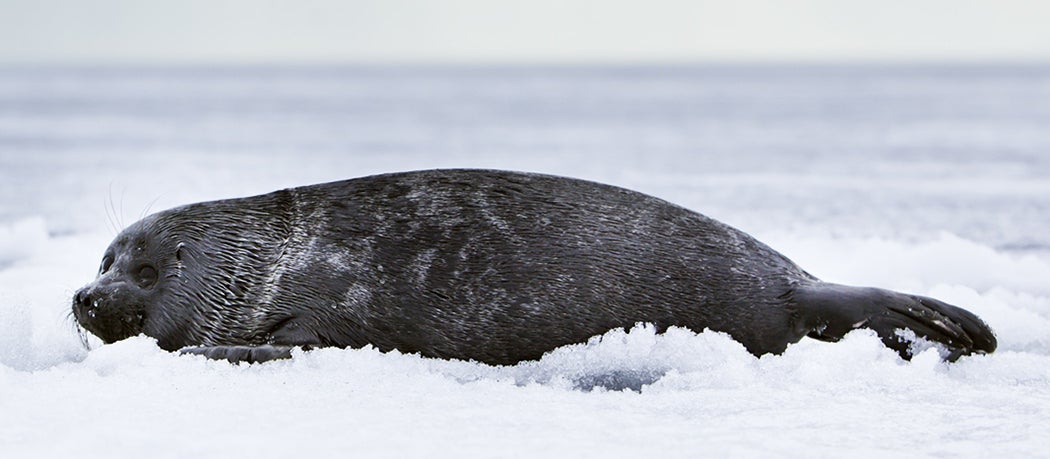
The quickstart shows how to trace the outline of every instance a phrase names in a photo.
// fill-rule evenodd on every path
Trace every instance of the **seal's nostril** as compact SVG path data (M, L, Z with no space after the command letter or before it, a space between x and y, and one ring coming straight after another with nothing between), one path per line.
M74 303L82 308L90 308L93 306L91 296L83 290L77 292L74 296Z

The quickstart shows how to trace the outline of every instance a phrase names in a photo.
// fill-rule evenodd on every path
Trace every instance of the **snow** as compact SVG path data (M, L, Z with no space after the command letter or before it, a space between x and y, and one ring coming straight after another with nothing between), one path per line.
M1048 70L814 69L780 74L717 68L705 70L482 71L341 69L294 72L153 70L0 72L0 393L0 453L4 457L267 457L352 455L368 457L722 457L933 457L1045 457L1050 401L1050 195ZM828 281L881 287L933 296L976 312L997 331L999 351L946 364L930 348L906 363L863 329L834 344L805 339L780 355L752 356L723 333L674 329L660 336L644 325L555 350L539 361L504 368L365 349L297 352L291 360L241 366L163 352L146 336L85 349L68 313L73 291L90 281L115 230L147 212L190 202L254 194L291 186L397 170L463 166L530 170L595 179L655 194L740 227Z

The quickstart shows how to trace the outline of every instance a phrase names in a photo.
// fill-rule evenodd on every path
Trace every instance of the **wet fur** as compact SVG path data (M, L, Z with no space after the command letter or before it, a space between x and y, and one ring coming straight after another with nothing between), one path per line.
M164 349L206 346L192 351L215 358L256 361L286 356L290 346L371 346L442 358L471 359L493 364L512 364L616 328L647 321L661 330L674 326L725 331L755 355L780 352L806 335L833 341L860 325L874 328L887 344L908 356L895 331L903 327L948 346L950 356L995 350L994 334L975 315L935 300L876 289L861 289L822 283L780 254L746 234L707 217L647 195L593 182L534 174L473 170L440 170L382 175L284 190L256 197L193 204L151 215L122 231L106 254L114 258L113 267L76 295L73 314L86 329L110 342L140 333L155 337ZM143 261L156 265L161 277L151 289L136 289L126 278ZM93 310L84 300L101 300Z

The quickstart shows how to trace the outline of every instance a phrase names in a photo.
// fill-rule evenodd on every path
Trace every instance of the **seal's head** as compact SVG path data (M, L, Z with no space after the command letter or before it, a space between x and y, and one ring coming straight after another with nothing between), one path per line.
M76 292L73 298L73 315L82 327L108 343L143 333L148 322L155 313L156 300L170 287L171 278L178 275L181 248L176 244L166 244L164 238L156 238L150 231L154 219L146 219L129 227L119 234L107 249L103 257L98 275L95 281Z
M265 286L273 276L285 230L275 227L285 222L280 213L256 206L250 207L231 200L185 206L151 215L129 226L116 237L104 254L97 279L74 294L72 307L73 315L80 326L108 343L143 334L157 339L159 346L170 351L186 346L222 344L254 344L266 338L259 333L260 317L265 318Z

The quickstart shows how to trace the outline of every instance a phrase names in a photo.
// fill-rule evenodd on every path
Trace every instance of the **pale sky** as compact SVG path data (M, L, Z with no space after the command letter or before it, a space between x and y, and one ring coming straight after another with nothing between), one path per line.
M1018 0L738 0L716 1L693 0L601 1L567 0L65 0L0 0L0 64L23 63L418 63L574 63L749 61L1050 61L1050 1Z

